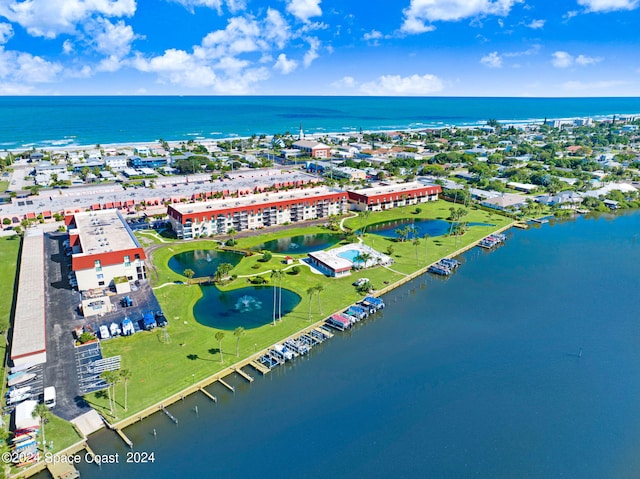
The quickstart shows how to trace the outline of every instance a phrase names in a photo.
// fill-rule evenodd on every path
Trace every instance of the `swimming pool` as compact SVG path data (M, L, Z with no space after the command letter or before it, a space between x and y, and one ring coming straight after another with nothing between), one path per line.
M360 251L352 249L348 250L346 250L338 253L337 256L350 261L353 263L358 262L354 259L359 255L360 255Z

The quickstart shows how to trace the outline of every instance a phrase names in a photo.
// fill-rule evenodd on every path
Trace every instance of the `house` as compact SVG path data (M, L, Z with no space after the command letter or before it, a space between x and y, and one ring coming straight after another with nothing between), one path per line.
M505 185L508 187L515 190L527 193L530 193L538 188L538 186L533 184L529 184L516 182L510 182Z
M353 265L351 261L325 251L309 252L308 255L308 261L310 263L324 274L331 277L342 277L350 274Z
M535 198L538 203L550 206L559 206L563 209L572 209L578 207L584 200L582 196L573 191L564 191L554 195L542 195Z
M503 193L499 196L487 199L481 202L481 205L491 208L503 211L517 211L527 205L527 199L524 195Z
M309 156L313 158L328 158L331 156L330 147L322 143L315 141L302 139L297 141L292 145L294 149L300 150L303 154Z
M128 164L128 160L127 156L123 155L118 155L116 156L106 156L102 159L104 159L105 167L108 167L114 170L122 170L126 168Z
M379 211L407 205L411 205L438 200L438 195L442 190L439 185L430 185L415 181L414 182L393 184L382 184L374 187L357 190L348 190L349 200L353 209L360 211Z
M619 202L617 201L612 200L608 199L606 199L603 201L604 205L613 210L619 208Z

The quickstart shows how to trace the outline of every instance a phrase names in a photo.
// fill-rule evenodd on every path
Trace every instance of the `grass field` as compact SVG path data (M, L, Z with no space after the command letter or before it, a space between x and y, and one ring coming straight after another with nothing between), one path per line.
M5 180L1 180L0 183L0 192L4 192L9 188L10 184L10 182Z
M0 304L0 329L5 332L9 327L12 302L9 298L13 298L14 285L17 276L18 256L20 245L20 237L14 235L7 237L0 237L0 290L5 291L5 299Z
M246 331L239 341L239 356L235 355L237 339L231 331L226 331L222 344L224 363L219 362L218 342L213 338L217 330L197 323L192 313L193 307L202 295L199 285L178 284L174 282L185 282L186 278L168 268L169 257L181 252L196 249L216 249L217 241L205 240L173 243L154 251L152 259L157 272L150 275L158 299L169 321L168 330L170 341L166 341L161 331L141 332L130 337L113 339L102 343L104 356L122 355L122 367L131 370L132 376L128 383L128 410L124 411L124 383L116 385L116 413L110 417L107 398L102 392L85 396L89 403L112 420L127 417L183 389L284 338L309 325L309 310L312 322L320 320L332 312L346 307L361 298L351 284L359 277L368 277L377 289L400 280L407 274L415 271L510 223L510 220L497 214L471 209L465 220L495 224L493 227L473 227L460 238L446 237L432 238L416 248L411 241L402 243L370 234L365 235L364 242L383 253L389 244L393 245L395 263L391 270L381 267L376 267L354 273L347 277L335 279L312 273L307 266L300 265L301 272L297 275L285 274L282 286L300 295L301 301L295 309L275 326L270 324ZM227 290L249 286L247 275L263 274L268 280L271 270L287 268L281 262L283 255L276 255L267 263L259 263L260 253L245 258L232 270L240 277L220 288ZM415 207L407 207L371 214L367 220L368 224L397 218L434 219L447 219L450 203L440 201L423 205L420 215L414 214ZM328 229L320 227L303 227L299 229L262 234L238 240L238 248L247 248L272 239L302 234L327 233ZM315 285L323 285L319 303L316 295L311 304L306 290ZM362 226L362 218L347 219L346 225L356 229ZM307 255L290 255L297 259Z

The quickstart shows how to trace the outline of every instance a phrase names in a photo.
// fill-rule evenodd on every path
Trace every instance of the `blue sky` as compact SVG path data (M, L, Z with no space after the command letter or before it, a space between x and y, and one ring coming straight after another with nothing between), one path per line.
M334 95L511 96L640 96L640 34L640 0L130 0L0 0L0 95L149 95L168 94L191 95Z

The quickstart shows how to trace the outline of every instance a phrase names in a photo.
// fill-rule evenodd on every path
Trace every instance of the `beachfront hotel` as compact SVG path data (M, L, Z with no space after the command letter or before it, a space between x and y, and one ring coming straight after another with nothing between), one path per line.
M232 197L203 202L173 204L168 206L168 216L173 230L179 238L190 239L226 233L230 230L240 231L321 218L342 214L348 210L348 199L347 192L323 186L314 188L257 194L236 198Z
M69 246L71 250L72 270L75 274L78 290L83 291L110 286L114 281L119 284L147 278L144 263L146 256L143 249L133 234L126 221L117 209L102 210L76 213L70 216L65 217L69 235Z
M439 185L428 185L418 182L407 182L409 183L383 184L378 186L357 190L348 190L349 201L352 203L352 208L361 211L379 211L404 206L417 204L437 200L442 190Z

